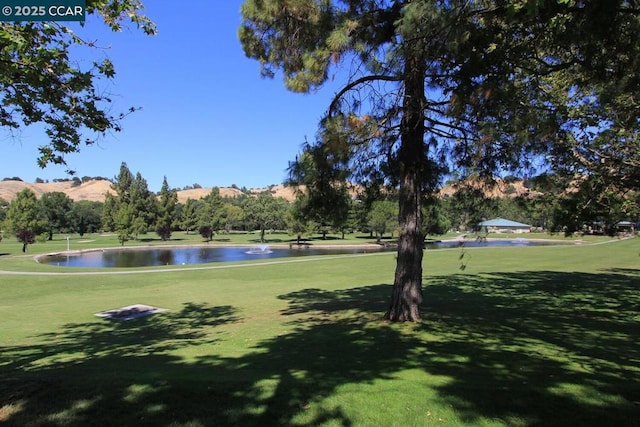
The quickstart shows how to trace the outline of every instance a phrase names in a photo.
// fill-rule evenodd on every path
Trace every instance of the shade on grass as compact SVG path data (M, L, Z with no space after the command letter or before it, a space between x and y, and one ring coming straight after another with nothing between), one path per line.
M461 250L426 252L424 321L418 324L389 324L381 321L389 296L395 260L393 254L329 258L314 261L189 271L89 276L0 276L0 347L0 421L10 425L325 425L329 426L518 425L632 425L640 416L640 350L638 345L640 297L640 241L636 239L604 245L554 248L487 248L466 250L464 271L459 270ZM95 312L136 302L170 309L168 313L124 322L105 321L92 316Z

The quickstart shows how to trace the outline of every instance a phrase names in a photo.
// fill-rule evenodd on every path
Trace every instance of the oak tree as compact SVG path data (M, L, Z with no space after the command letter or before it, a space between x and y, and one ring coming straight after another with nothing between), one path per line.
M35 237L44 232L47 228L47 221L38 203L35 193L29 189L26 188L17 193L16 197L11 201L4 223L7 230L15 235L19 242L23 243L23 252L26 252L28 245L35 242Z
M368 216L368 227L377 234L377 242L380 243L385 233L390 232L393 234L393 232L397 227L398 208L397 204L390 201L383 200L374 202Z
M287 226L284 221L287 212L289 208L288 202L280 197L275 197L269 192L263 192L254 197L245 198L243 209L244 209L246 221L252 226L251 230L260 230L260 242L265 243L265 234L267 229L283 229Z
M46 219L47 225L48 240L52 240L54 232L67 232L72 228L73 222L72 214L73 212L73 201L64 192L45 192L39 200L39 205L43 215Z
M198 205L198 221L200 233L204 237L211 241L215 232L220 229L223 228L226 222L225 217L226 211L224 205L224 201L221 195L218 187L213 187L208 195L207 195L201 199Z
M102 220L101 220L104 204L103 202L83 200L73 202L72 207L72 212L71 216L73 221L73 228L82 238L85 233L94 233L102 229Z

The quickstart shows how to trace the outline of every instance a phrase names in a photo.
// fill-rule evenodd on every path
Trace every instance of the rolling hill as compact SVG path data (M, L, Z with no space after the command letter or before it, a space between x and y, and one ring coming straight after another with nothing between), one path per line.
M15 180L5 180L0 182L0 198L10 202L15 198L16 194L26 188L34 192L37 198L48 192L61 192L65 194L74 201L104 201L105 194L109 193L116 194L111 188L112 183L107 180L92 180L84 182L80 185L74 186L72 181L47 183L31 183ZM269 191L276 197L282 197L290 201L295 199L294 191L281 185L278 185L267 188L250 190L252 194L257 194L263 191ZM178 202L185 203L187 199L199 199L206 196L211 192L211 188L197 188L193 189L183 190L178 191ZM220 187L220 194L224 197L236 197L242 194L240 189L229 187Z
M90 180L78 185L74 186L72 181L48 183L31 183L15 180L0 181L0 198L10 202L14 199L17 193L27 187L34 192L37 198L48 192L63 192L74 201L104 201L106 193L116 194L111 188L112 182L107 180ZM494 188L485 190L485 194L491 198L525 196L533 193L524 186L522 181L507 183L499 181ZM292 188L281 185L274 185L266 188L254 189L249 190L251 194L258 194L268 190L274 197L281 197L289 201L295 200L295 194ZM197 188L177 191L179 203L184 203L189 199L197 200L211 193L211 187L207 188ZM220 193L223 197L237 197L244 193L239 189L234 187L219 187ZM448 185L441 190L440 195L452 195L455 191L455 187Z

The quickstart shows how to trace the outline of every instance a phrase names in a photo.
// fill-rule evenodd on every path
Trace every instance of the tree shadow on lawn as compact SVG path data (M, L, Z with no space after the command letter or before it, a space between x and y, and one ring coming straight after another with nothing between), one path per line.
M334 406L324 401L345 384L368 384L397 377L399 372L419 369L431 377L447 377L448 381L426 382L423 387L435 390L441 406L452 407L462 421L471 425L492 421L513 425L631 425L639 415L640 354L637 344L638 276L613 272L598 274L534 272L444 276L427 279L424 323L401 325L380 322L391 288L387 283L335 291L307 289L280 296L289 306L280 313L290 319L285 330L263 340L249 341L237 357L222 356L210 350L221 340L236 340L223 325L241 326L244 321L234 307L188 304L181 311L122 323L100 321L68 326L60 334L42 335L49 343L0 348L0 408L4 408L7 425L61 425L63 415L66 425L236 425L251 426L328 424L350 426L359 408ZM171 351L192 346L194 356L187 361ZM419 410L422 418L432 407ZM416 418L416 426L429 420Z
M371 349L375 357L384 361L390 350L403 352L388 361L399 369L419 369L429 374L451 378L443 385L434 385L443 405L454 408L460 419L471 425L483 424L489 419L499 424L540 426L557 425L635 425L640 419L640 347L637 342L640 332L640 270L610 270L599 274L548 272L493 273L474 275L457 275L426 278L424 321L413 328L409 325L391 325L399 334L393 337L386 337ZM283 296L291 302L287 314L311 313L310 320L331 323L336 312L345 312L354 324L353 331L354 341L360 339L360 333L370 335L370 323L357 332L357 318L384 308L390 294L390 286L351 289L341 292L308 289ZM371 363L372 357L357 351L355 359ZM353 346L343 347L342 356L348 358Z
M500 420L510 426L524 421L528 425L636 425L640 419L640 347L637 341L640 334L640 272L631 270L610 270L599 274L548 272L490 273L472 276L460 275L431 278L424 290L427 302L422 330L446 338L428 345L429 356L424 359L423 368L430 373L449 376L454 380L439 389L442 399L457 409L468 422L473 423L480 416Z
M332 293L341 303L332 307L334 318L330 321L311 316L287 323L290 330L261 341L247 343L245 353L237 357L223 357L210 350L230 332L218 332L220 326L230 324L241 325L243 320L234 308L189 304L182 311L124 322L100 321L67 325L61 333L39 335L37 344L0 348L0 420L9 425L163 425L167 424L269 426L292 425L297 416L305 418L301 425L318 425L326 422L351 426L350 420L341 407L325 407L319 404L342 384L365 383L388 377L406 365L405 356L416 344L404 339L401 332L377 322L381 315L379 305L373 313L361 302L381 300L390 286L379 285ZM187 360L178 357L174 351L188 346L209 348ZM366 318L340 317L339 313L350 307L358 308ZM377 353L380 343L396 343L381 356ZM292 317L296 307L281 315ZM284 299L300 300L296 295ZM324 296L331 298L331 291Z
M210 307L203 304L188 304L179 312L171 312L125 322L97 320L93 322L66 325L61 332L43 334L33 338L38 344L0 348L0 422L15 426L32 425L167 425L289 425L295 417L329 394L340 384L374 380L394 371L401 365L405 350L401 348L382 358L374 357L379 342L393 342L399 334L391 329L374 327L370 336L365 333L365 324L356 325L350 320L338 320L318 327L311 321L290 323L291 332L247 345L245 354L234 358L211 354L211 348L229 332L219 332L222 325L244 322L233 307ZM350 422L339 407L315 410L308 424L316 425L327 421L349 426ZM186 360L176 355L175 351L190 346L208 348Z
M34 337L36 344L11 347L0 347L0 424L21 426L28 425L133 425L145 419L145 396L154 395L172 399L170 378L179 371L182 361L170 352L192 345L213 345L220 339L215 328L242 320L231 306L210 307L204 304L188 303L178 312L169 312L127 321L97 319L93 322L66 325L61 332L45 333ZM147 385L139 390L137 384Z

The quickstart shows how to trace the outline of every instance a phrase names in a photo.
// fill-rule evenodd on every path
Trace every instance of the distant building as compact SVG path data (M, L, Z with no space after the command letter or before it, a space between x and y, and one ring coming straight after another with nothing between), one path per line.
M636 229L636 224L632 222L628 221L621 221L616 224L616 230L618 233L627 234L631 234L635 233Z
M532 226L530 225L517 222L498 217L498 218L480 222L478 225L481 230L485 230L490 233L530 233Z

